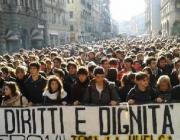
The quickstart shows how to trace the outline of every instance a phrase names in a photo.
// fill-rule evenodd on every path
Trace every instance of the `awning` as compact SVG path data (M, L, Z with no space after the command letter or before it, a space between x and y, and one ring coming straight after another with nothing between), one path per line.
M18 35L12 35L6 39L10 41L15 41L19 40L19 39Z
M31 37L37 36L39 34L39 30L37 29L33 29L31 33Z
M38 34L40 35L37 35L31 38L33 39L30 40L43 40L44 39L42 34Z
M6 37L8 38L13 35L13 31L12 30L8 30L6 33Z

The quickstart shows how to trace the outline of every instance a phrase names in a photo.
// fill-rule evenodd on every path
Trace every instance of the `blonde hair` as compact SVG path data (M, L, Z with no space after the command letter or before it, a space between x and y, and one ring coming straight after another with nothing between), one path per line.
M161 75L163 76L160 76L157 82L157 88L159 89L160 88L160 84L163 82L166 82L168 85L169 89L173 88L172 87L171 82L169 76L165 75Z

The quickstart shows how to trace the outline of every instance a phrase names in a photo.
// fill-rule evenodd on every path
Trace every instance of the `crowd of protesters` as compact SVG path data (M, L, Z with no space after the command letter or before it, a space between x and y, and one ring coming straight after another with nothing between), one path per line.
M175 38L156 38L152 39L132 38L122 38L107 40L84 44L73 44L65 45L62 47L51 47L49 46L40 50L28 50L20 49L18 53L11 54L5 54L0 57L0 100L1 106L34 106L65 105L92 105L96 106L109 105L114 106L124 102L126 102L131 105L135 104L156 103L180 102L180 39L173 37Z

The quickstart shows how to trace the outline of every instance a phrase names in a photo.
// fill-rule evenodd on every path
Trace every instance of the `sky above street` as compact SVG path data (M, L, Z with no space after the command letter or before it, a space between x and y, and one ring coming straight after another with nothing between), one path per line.
M139 14L144 12L145 8L145 5L144 0L111 0L111 4L110 8L111 10L111 14L113 18L114 19L118 21L127 21L131 19L131 17Z

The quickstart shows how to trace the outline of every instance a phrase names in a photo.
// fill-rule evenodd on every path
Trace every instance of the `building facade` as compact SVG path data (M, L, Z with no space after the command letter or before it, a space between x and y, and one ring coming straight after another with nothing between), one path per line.
M101 17L100 15L101 19L100 17L101 24L100 22L101 31L101 35L102 39L107 39L111 37L111 22L110 7L110 0L101 0L100 3L101 1L100 6L100 11Z
M33 48L40 48L46 44L46 21L44 17L44 1L42 0L1 0L0 3L0 45L1 53L8 51L9 52L17 51L20 48L30 49Z
M158 35L161 29L160 13L160 0L145 0L145 6L146 4L145 13L145 23L146 33L152 35Z
M70 41L73 42L84 42L97 40L102 39L104 39L111 35L111 19L110 12L109 8L110 2L109 0L67 0L68 5L67 7L69 13L70 33Z
M67 7L69 14L69 20L70 26L69 24L70 34L70 42L81 42L90 41L92 40L93 26L93 22L92 5L92 1L94 0L67 0Z
M143 12L142 14L140 14L131 18L130 24L131 26L130 25L130 30L132 35L141 35L145 33L145 16Z
M161 24L162 34L163 36L176 35L180 35L180 1L178 0L161 0Z
M69 43L70 36L69 31L68 13L67 10L67 1L65 0L45 0L45 9L46 13L47 27L48 41L48 45L55 46L61 45L64 44Z

